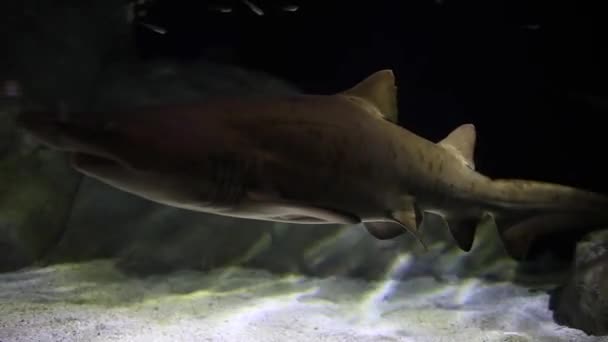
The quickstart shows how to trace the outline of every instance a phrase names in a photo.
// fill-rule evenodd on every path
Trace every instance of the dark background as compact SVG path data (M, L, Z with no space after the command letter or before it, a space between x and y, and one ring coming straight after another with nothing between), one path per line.
M281 11L279 1L253 1L267 12L259 17L239 1L233 1L233 13L224 14L208 10L211 1L157 1L138 6L147 13L138 20L168 29L164 36L135 23L138 50L143 59L169 57L191 62L202 57L264 71L290 81L307 92L328 94L348 88L375 71L386 67L394 70L399 87L400 121L403 126L436 142L461 123L472 122L478 127L478 142L476 159L478 170L492 177L517 177L557 182L608 193L608 168L605 164L605 126L603 122L608 111L606 37L602 35L606 21L599 4L591 6L579 2L415 0L401 1L293 1L301 7L294 13Z

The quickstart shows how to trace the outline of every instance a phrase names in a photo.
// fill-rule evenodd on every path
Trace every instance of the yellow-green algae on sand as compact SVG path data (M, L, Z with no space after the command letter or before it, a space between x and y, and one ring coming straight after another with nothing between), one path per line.
M354 341L600 341L579 331L559 326L553 322L547 306L548 296L505 282L487 283L477 277L443 281L423 276L402 280L367 281L342 277L317 278L292 275L280 276L263 271L234 267L205 272L193 271L177 271L163 276L131 277L118 272L111 260L76 264L66 264L43 268L34 268L0 275L0 342L64 340L70 341ZM404 257L399 260L407 265L409 258Z

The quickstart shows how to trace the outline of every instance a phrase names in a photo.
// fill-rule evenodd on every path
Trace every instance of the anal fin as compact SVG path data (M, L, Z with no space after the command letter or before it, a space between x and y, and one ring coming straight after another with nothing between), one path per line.
M476 220L468 219L463 219L465 220L454 221L447 223L448 228L458 247L462 250L466 252L470 251L472 247L477 226Z
M470 251L474 242L476 232L479 226L487 224L493 218L488 214L484 214L481 219L477 218L467 218L456 220L452 220L447 222L448 228L452 236L460 249L467 252Z
M476 232L479 226L484 225L492 219L492 215L485 213L481 218L475 217L466 217L446 216L434 213L430 213L439 216L443 223L449 230L457 246L462 250L466 252L470 251L474 242Z

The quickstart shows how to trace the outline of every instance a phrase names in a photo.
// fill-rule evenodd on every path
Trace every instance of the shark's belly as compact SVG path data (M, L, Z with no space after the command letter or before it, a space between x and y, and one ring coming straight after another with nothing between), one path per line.
M264 155L270 156L263 162L256 176L256 182L261 189L267 189L282 199L349 212L360 217L377 216L388 209L386 204L397 189L393 185L396 179L391 179L389 165L383 165L378 162L379 155L373 155L364 140L341 135L327 136L316 134L311 130L307 133L315 135L316 139L309 139L306 132L291 132L291 139L284 139L282 143L270 146L264 150Z
M138 160L145 160L141 169L153 171L148 177L122 171L102 177L114 186L157 202L183 208L245 217L255 215L256 205L242 206L253 196L318 208L329 208L361 217L379 215L390 208L390 203L397 192L398 175L394 163L394 144L383 125L383 121L363 112L358 107L340 102L336 104L284 104L285 113L275 113L275 106L259 108L250 113L242 113L236 110L226 111L225 116L202 116L198 113L183 111L171 116L159 114L159 118L141 127L134 124L123 125L125 150L132 153L123 156L123 150L117 151L121 160L129 160L129 155L139 156L129 164L139 168Z

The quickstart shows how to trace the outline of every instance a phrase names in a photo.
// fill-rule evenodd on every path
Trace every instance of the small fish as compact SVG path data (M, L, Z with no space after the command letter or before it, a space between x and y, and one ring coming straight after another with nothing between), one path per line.
M213 7L212 10L222 13L232 13L233 11L234 10L230 7L224 6L215 6L217 7Z
M287 12L296 12L299 8L299 6L294 4L290 4L288 5L284 5L282 9Z
M256 14L260 16L262 16L264 15L264 11L259 7L250 1L248 0L242 0L242 2L246 5Z
M141 22L139 24L151 30L152 31L163 35L167 33L167 31L166 29L159 26L147 23Z
M135 18L135 5L132 1L125 6L126 16L126 20L128 24L134 23L133 22Z

